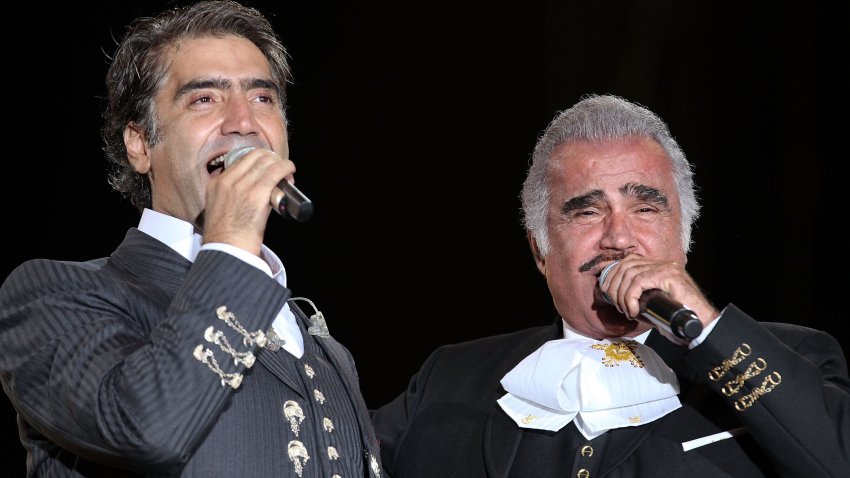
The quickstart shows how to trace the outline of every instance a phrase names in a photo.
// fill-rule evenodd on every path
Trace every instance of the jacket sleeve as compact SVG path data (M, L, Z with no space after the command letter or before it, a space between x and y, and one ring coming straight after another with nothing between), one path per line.
M722 318L704 342L687 354L686 360L706 383L731 407L783 476L794 477L805 476L846 477L850 471L850 380L845 357L838 341L832 336L820 331L795 325L776 323L765 324L757 322L731 303L724 311Z
M172 472L186 463L234 394L236 381L225 381L198 357L214 360L227 377L241 376L247 367L208 338L217 331L239 353L256 351L257 344L243 344L242 335L219 318L217 311L224 305L247 331L266 330L288 297L290 292L257 269L222 252L202 250L175 294L142 282L119 265L35 260L24 264L11 273L0 290L0 377L8 397L23 420L52 442L90 461L131 470Z

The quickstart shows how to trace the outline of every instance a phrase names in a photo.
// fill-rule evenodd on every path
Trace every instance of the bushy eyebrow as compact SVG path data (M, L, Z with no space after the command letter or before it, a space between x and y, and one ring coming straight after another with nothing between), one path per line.
M669 202L667 197L658 189L650 186L634 183L628 183L619 189L622 195L634 197L643 202L655 204L664 209L669 209Z
M561 209L561 213L566 215L574 211L583 209L588 207L605 198L606 194L601 190L597 189L598 190L593 190L583 195L572 198L565 202Z
M638 183L627 183L619 188L620 193L628 197L633 197L643 202L655 204L664 209L669 209L669 202L667 197L656 188ZM566 215L578 210L589 207L602 200L607 196L603 190L596 189L579 196L572 198L565 202L561 209L561 213Z

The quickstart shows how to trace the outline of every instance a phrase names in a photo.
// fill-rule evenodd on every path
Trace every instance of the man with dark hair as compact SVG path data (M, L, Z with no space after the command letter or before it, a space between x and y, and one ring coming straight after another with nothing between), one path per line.
M354 361L347 349L330 337L324 319L310 300L292 297L281 260L262 242L271 211L280 212L285 195L277 185L293 181L294 165L289 159L284 91L290 75L286 52L268 20L258 11L231 1L205 1L134 21L119 44L106 76L107 102L102 133L110 169L109 182L141 211L141 220L109 256L80 263L36 258L18 266L0 288L0 379L19 417L20 439L27 452L28 476L219 476L378 477L381 472L377 444L360 391ZM225 165L224 158L236 151L246 153ZM310 306L308 318L294 301Z

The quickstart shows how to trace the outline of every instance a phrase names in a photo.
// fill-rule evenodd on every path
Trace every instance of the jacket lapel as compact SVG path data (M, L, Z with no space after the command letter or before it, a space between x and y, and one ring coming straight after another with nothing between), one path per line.
M502 409L496 401L507 392L499 385L489 401L488 412L484 427L483 446L484 461L488 476L493 477L507 477L512 465L519 446L523 431ZM494 371L498 381L528 355L548 341L563 338L562 321L559 316L550 328L542 328L540 332L533 335L507 352L507 356L500 363L499 370Z
M175 295L191 266L192 263L161 242L135 228L129 228L124 239L117 249L111 255L109 260L115 267L124 271L144 284L152 284L161 289L171 298Z
M501 408L495 401L507 392L500 386L499 391L492 399L492 405L489 410L484 429L484 461L488 477L507 477L520 444L522 434L522 430Z
M304 394L302 389L299 385L299 379L286 361L290 360L294 360L294 356L285 350L281 349L274 352L266 349L260 349L257 355L258 360L268 371L292 390L303 400L309 399Z

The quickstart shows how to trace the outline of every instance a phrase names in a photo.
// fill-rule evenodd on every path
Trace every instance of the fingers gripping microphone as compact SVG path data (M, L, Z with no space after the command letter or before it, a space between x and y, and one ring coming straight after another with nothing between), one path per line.
M275 211L285 217L289 217L299 222L307 221L312 216L313 210L313 205L310 199L305 196L299 189L285 179L278 183L277 187L284 193L277 203L273 204ZM229 151L224 156L223 163L225 170L237 161L243 156L255 148L250 146L244 146L235 148Z
M640 315L658 328L675 336L689 341L699 336L702 331L702 324L694 312L675 301L665 292L659 289L649 289L642 292L639 299ZM611 268L620 261L616 261L603 269L598 278L598 286L602 286ZM613 305L613 302L607 294L603 292L603 296L608 303Z

